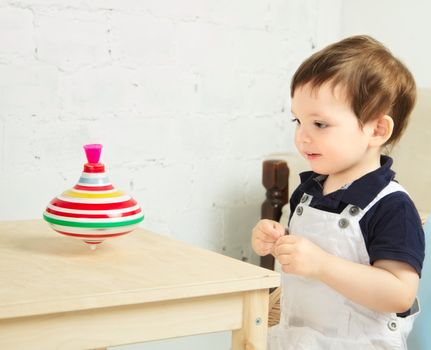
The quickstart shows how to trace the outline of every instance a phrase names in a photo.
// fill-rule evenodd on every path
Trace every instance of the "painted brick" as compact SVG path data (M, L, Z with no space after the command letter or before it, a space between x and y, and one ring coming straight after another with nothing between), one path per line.
M36 15L35 37L37 44L37 57L44 62L54 65L62 70L76 70L88 66L93 67L110 61L109 44L109 29L107 17L103 12L92 12L67 9L62 10L47 10Z
M3 115L19 116L26 115L36 115L42 118L48 116L52 118L56 115L60 101L57 95L59 74L55 67L40 63L36 61L17 64L0 64L0 113ZM26 127L32 129L34 126L30 123Z
M151 15L144 14L112 13L110 22L112 29L111 45L113 58L118 59L125 65L135 67L139 67L143 65L164 65L173 63L174 43L174 35L175 27L170 20L157 18Z
M0 7L0 62L4 61L8 62L15 61L20 58L31 58L34 52L35 45L32 33L33 33L33 16L32 12L26 9L7 7Z

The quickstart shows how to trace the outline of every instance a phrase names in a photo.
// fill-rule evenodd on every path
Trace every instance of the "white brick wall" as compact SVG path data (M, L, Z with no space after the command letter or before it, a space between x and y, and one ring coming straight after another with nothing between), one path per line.
M82 144L97 142L104 144L102 157L113 184L134 196L143 206L146 216L142 226L239 258L257 260L251 255L249 243L250 230L258 218L264 191L261 185L261 162L266 154L291 148L289 117L289 79L297 65L319 42L320 1L248 0L128 1L15 0L0 2L0 220L39 218L51 198L75 184L85 161Z

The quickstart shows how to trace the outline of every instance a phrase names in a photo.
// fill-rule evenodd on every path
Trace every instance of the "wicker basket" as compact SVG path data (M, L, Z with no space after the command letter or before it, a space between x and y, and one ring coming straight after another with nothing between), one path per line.
M275 325L279 323L280 317L280 301L281 287L277 287L269 296L269 307L268 322L268 326L270 327Z

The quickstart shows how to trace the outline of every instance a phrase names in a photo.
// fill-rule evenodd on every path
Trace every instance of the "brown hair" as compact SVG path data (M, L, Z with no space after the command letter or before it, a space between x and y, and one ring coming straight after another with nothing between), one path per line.
M416 88L413 76L403 63L392 55L390 51L378 41L368 36L363 35L350 37L330 45L315 53L302 63L293 76L291 83L291 97L293 97L296 88L310 83L313 89L319 87L324 83L329 82L333 88L340 84L345 87L348 100L361 125L383 115L390 115L394 122L393 133L385 144L394 144L399 140L407 125L410 114L414 106L416 98Z

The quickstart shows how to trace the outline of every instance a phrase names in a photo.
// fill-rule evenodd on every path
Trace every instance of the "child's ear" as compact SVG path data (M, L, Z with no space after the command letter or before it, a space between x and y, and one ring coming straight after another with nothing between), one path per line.
M384 115L373 121L373 128L372 141L371 141L374 146L383 146L386 142L391 136L393 131L394 123L392 118L388 115Z

